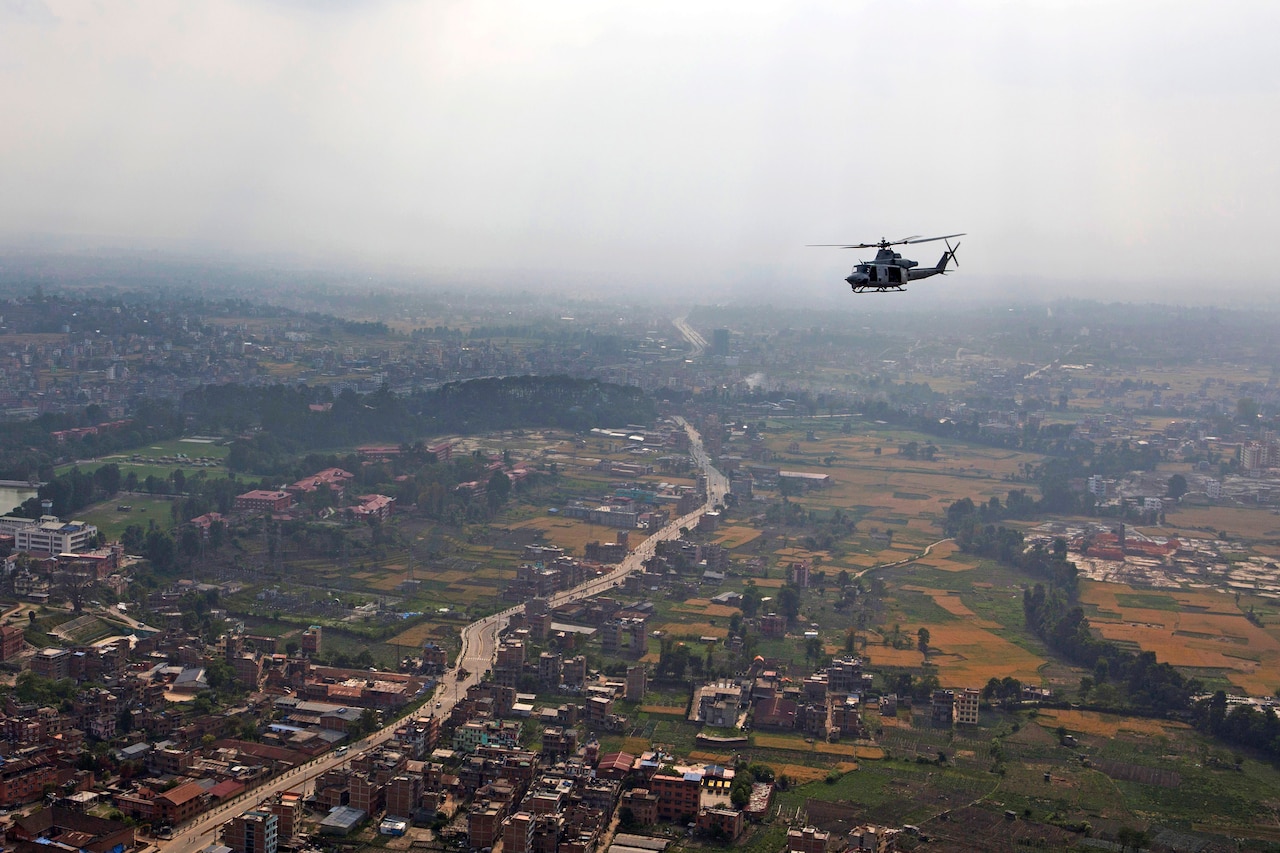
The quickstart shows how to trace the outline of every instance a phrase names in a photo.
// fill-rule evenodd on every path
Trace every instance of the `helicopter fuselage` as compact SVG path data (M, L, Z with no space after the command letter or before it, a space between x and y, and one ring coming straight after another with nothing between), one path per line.
M939 274L944 271L947 257L943 257L938 266L919 269L917 261L893 259L884 262L878 257L876 262L857 264L845 281L851 285L854 292L864 292L869 290L884 291L902 290L904 285L908 282Z
M938 237L923 238L911 237L895 241L882 240L877 243L839 244L817 244L819 245L849 249L878 248L874 261L860 261L845 280L855 293L871 291L902 291L906 283L947 272L948 263L955 261L955 251L960 245L951 246L949 239L964 234L951 234ZM892 245L931 242L938 240L947 240L947 250L934 267L919 268L918 262L904 257L892 249Z

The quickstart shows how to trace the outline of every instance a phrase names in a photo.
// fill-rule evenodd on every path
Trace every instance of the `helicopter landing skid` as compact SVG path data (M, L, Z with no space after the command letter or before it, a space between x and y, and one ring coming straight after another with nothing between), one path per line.
M852 293L881 292L905 292L905 287L898 285L859 285L855 284L851 285Z

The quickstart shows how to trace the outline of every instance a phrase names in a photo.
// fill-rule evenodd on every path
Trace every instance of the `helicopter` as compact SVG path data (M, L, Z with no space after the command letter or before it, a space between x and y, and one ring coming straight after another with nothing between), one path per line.
M851 249L878 248L876 258L870 262L860 261L846 279L854 293L897 291L905 291L904 285L911 281L945 273L948 263L953 263L958 267L955 253L960 244L953 246L949 243L949 239L966 235L962 233L925 238L918 235L891 241L884 239L878 242L847 245L839 244L810 244L811 247L831 247ZM918 261L902 258L901 254L892 250L892 246L939 241L946 241L947 248L935 267L918 268Z

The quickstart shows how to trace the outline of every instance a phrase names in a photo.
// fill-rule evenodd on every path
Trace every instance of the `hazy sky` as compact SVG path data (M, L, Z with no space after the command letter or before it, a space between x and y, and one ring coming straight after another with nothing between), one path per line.
M803 245L965 231L960 273L940 286L1016 286L1025 272L1045 292L1142 298L1197 292L1224 300L1247 292L1278 293L1273 233L1280 227L1280 47L1280 2L1254 2L748 2L393 2L182 0L79 2L0 0L0 238L11 244L66 237L65 245L227 252L422 268L436 281L451 275L502 275L527 286L558 279L674 285L707 293L836 290L859 253ZM930 244L908 254L931 265L941 251Z

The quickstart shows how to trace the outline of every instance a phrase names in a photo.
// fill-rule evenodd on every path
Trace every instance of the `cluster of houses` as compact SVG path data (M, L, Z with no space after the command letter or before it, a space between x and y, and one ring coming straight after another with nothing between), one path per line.
M318 507L321 511L333 507L341 507L343 512L354 518L387 520L394 510L395 498L378 494L360 495L348 501L345 489L356 476L342 468L328 468L313 474L283 488L274 490L260 489L252 490L236 496L233 507L236 512L247 514L267 513L272 515L295 513ZM199 526L219 519L202 517L193 521Z

